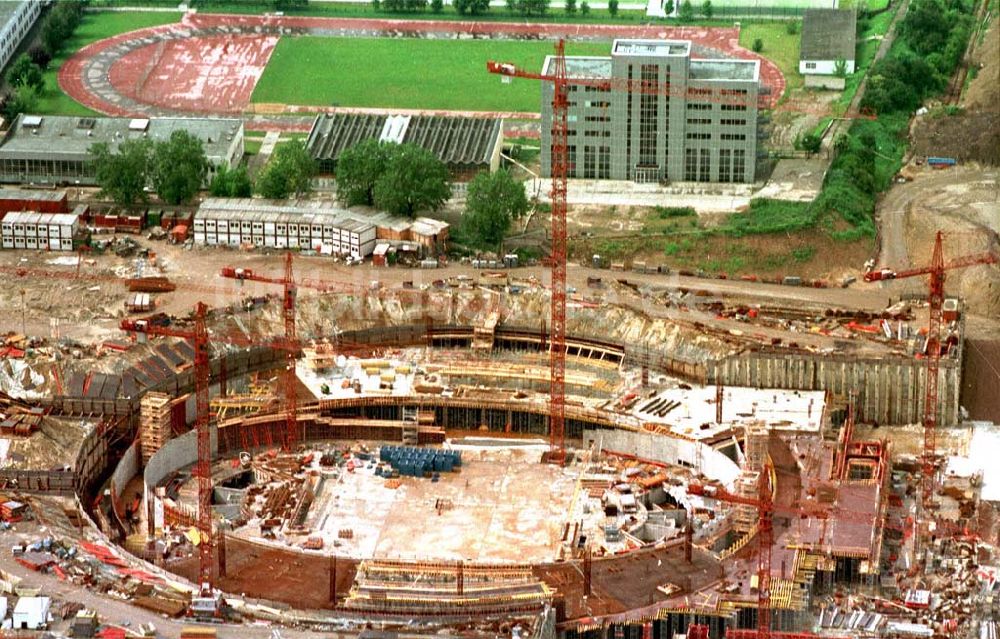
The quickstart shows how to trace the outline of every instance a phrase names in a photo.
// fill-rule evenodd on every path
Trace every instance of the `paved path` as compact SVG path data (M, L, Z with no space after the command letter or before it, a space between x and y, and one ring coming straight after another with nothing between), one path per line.
M301 35L353 37L403 37L608 40L618 37L666 38L692 40L699 55L720 55L761 61L761 81L770 102L775 103L784 92L785 80L775 63L739 46L739 29L651 25L560 24L426 20L410 20L207 14L187 13L179 23L142 29L95 42L74 54L59 70L59 85L69 96L95 111L122 117L169 117L211 114L249 115L248 129L305 130L308 125L308 114L328 108L279 106L280 114L266 112L266 106L251 106L250 99L256 78L250 83L230 76L237 73L242 58L250 59L258 76L277 35ZM174 94L154 89L164 76L183 78L192 88L179 101L170 97ZM227 64L203 64L206 50ZM218 77L218 68L233 69L230 73ZM256 46L261 55L250 55ZM495 112L479 114L495 118ZM288 119L285 113L300 114Z

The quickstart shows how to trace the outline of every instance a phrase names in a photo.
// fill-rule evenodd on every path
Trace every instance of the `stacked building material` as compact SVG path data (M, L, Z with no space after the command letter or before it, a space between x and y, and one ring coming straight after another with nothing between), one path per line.
M171 398L167 394L156 392L149 392L143 396L140 405L140 441L143 463L146 464L155 452L159 450L171 436Z

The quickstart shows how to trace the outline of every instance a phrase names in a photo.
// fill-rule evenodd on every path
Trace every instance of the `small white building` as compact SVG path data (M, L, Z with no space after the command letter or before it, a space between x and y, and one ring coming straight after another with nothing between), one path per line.
M843 73L847 76L855 71L857 17L855 9L808 9L803 14L803 23L801 33L799 72L807 78L807 87L811 76L835 76L840 62L844 65Z
M21 597L18 601L13 612L12 625L15 630L25 629L30 630L36 630L45 628L49 622L49 616L51 601L50 597Z
M26 249L60 251L73 251L73 238L79 229L79 216L71 213L41 213L25 211L5 213L0 221L0 246L5 249Z

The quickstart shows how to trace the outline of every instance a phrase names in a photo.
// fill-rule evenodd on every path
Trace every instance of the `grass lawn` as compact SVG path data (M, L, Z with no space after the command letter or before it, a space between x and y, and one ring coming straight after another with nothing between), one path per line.
M532 71L540 70L544 58L553 51L553 43L536 41L436 40L373 38L284 37L279 42L253 94L253 102L267 103L465 110L506 110L536 112L540 111L540 90L537 81L513 79L508 85L486 70L486 60L510 62ZM569 43L567 53L574 55L609 55L610 42Z
M96 41L122 33L147 27L176 22L180 19L182 13L144 12L87 12L73 36L67 41L62 53L50 62L47 70L43 73L44 87L34 111L41 114L78 115L92 115L94 112L73 100L59 89L57 77L58 69L76 51Z
M739 44L748 50L752 50L752 46L755 40L759 38L763 41L764 47L761 54L775 63L786 77L786 93L790 90L801 87L804 81L798 70L801 33L789 34L785 22L764 22L762 23L748 23L741 25Z

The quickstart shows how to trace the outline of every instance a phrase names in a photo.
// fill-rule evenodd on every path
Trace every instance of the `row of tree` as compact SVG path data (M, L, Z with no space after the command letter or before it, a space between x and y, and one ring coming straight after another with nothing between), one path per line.
M418 145L385 143L370 139L348 149L340 156L337 169L337 197L346 206L367 205L399 215L413 217L423 210L439 210L451 196L448 170L445 164L430 152ZM200 191L210 168L201 140L185 131L174 131L168 140L155 142L147 139L127 140L114 149L103 143L92 145L96 178L103 194L124 207L148 201L149 187L167 204L187 203ZM522 185L505 170L479 173L469 184L462 230L470 245L498 251L513 221L521 218L530 208ZM245 169L220 167L211 181L208 192L219 197L249 197L253 191L266 198L279 199L301 195L310 189L310 181L316 172L316 164L301 141L295 140L279 145L253 185Z
M450 197L449 174L446 165L424 148L411 144L395 144L369 140L348 149L339 158L337 166L337 197L345 206L368 205L396 214L412 217L422 210L438 210ZM499 251L512 222L525 215L529 207L523 184L514 179L505 169L493 173L481 172L469 184L461 230L469 243L480 248Z
M17 57L9 66L5 78L8 90L0 96L0 112L6 120L12 120L22 113L33 111L44 88L43 73L52 59L59 54L82 21L86 0L66 0L55 5L42 22L41 31L41 44L31 47L28 52Z
M148 139L127 140L113 150L107 143L94 144L89 150L94 157L95 176L102 193L120 205L129 207L147 200L150 187L165 203L178 204L189 202L201 189L211 168L201 140L185 131L174 131L168 140L154 142ZM245 168L218 167L207 189L214 197L250 197L254 191L265 198L280 199L301 195L309 190L311 179L317 171L316 164L301 141L295 140L277 146L271 159L258 175L256 185L252 182Z
M423 11L429 8L435 13L441 13L444 9L443 0L371 0L373 8L390 12L414 12ZM508 13L525 17L546 15L549 11L550 0L505 0ZM458 14L475 16L487 13L490 7L489 0L453 0L452 4ZM589 3L584 0L577 6L577 0L565 0L564 10L569 16L578 12L585 16L590 13ZM690 0L684 0L677 9L681 21L693 21L696 17L695 7ZM700 5L700 15L706 19L713 19L714 9L711 0L704 0ZM608 0L608 11L611 16L617 16L619 9L619 0ZM673 0L667 0L663 7L668 16L672 14L676 6Z
M189 201L201 188L207 175L209 167L201 140L185 131L174 131L168 140L154 142L146 138L126 140L114 149L104 142L91 145L90 152L94 157L95 176L103 195L110 197L119 205L129 206L148 201L147 190L150 186L165 203L178 204Z

